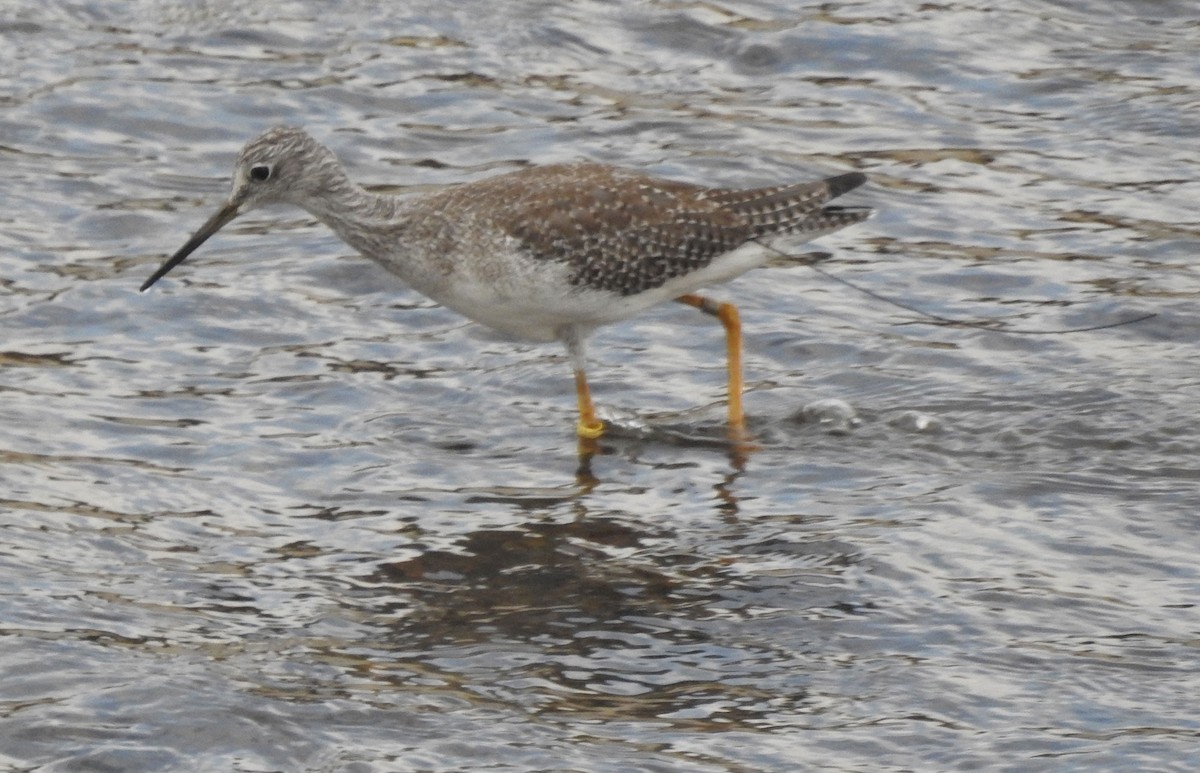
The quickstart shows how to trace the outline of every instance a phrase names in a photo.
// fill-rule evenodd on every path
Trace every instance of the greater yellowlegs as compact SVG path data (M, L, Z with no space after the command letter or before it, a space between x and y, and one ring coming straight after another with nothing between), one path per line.
M724 325L728 359L728 417L731 433L743 435L740 323L736 307L693 294L702 287L723 283L770 261L776 240L793 245L868 218L869 208L825 206L832 199L865 183L865 175L850 173L806 183L750 189L713 188L661 179L607 165L583 163L527 168L421 196L401 197L371 193L351 181L333 153L299 128L273 128L246 144L237 161L229 200L140 287L144 292L236 216L265 203L295 204L332 229L343 241L396 275L417 291L469 318L507 334L538 341L561 341L567 348L574 371L581 438L599 438L605 426L596 416L585 373L585 339L595 328L622 320L669 299L685 303L717 317Z

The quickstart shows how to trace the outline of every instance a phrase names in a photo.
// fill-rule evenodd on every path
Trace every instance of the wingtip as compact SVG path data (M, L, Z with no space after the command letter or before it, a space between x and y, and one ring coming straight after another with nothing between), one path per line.
M866 183L868 179L866 175L860 172L851 172L829 178L825 181L828 187L831 199L839 196L861 186Z

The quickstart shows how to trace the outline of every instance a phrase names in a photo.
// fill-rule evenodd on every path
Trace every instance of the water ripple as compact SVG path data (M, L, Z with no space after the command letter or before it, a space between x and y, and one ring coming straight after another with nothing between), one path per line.
M1196 738L1196 336L1195 207L1196 21L1191 3L838 4L582 3L272 5L129 2L21 7L1 24L0 249L0 534L0 768L59 770L543 770L1050 769L1191 770ZM742 307L752 445L733 448L723 435L723 341L712 321L678 307L599 332L592 370L596 396L619 426L584 466L576 456L568 364L557 349L500 339L400 287L300 212L261 212L223 233L151 294L135 288L225 195L231 160L244 139L274 123L306 124L371 188L405 194L536 163L593 158L695 181L751 185L857 168L872 178L857 200L879 209L873 221L821 241L822 270L872 292L872 297L803 267L754 273L717 292ZM934 324L914 309L955 320L1000 320L1010 332ZM1152 313L1139 323L1060 336L1011 333L1096 326Z

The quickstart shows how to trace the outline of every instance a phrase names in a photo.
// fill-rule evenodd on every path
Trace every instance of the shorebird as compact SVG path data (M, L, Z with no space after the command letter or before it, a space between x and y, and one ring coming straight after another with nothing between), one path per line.
M375 194L352 182L333 152L299 128L279 127L268 130L245 145L236 163L229 200L142 284L144 292L237 215L266 204L287 203L304 209L364 256L380 264L417 291L481 324L520 338L564 343L573 366L578 410L577 434L586 440L601 437L605 424L597 418L586 377L585 342L592 331L673 299L719 318L726 334L729 428L733 437L745 437L742 400L741 331L737 307L694 293L702 288L728 281L779 256L775 243L797 244L869 218L870 208L827 206L829 201L865 183L865 175L853 172L811 182L749 189L716 188L656 178L637 172L592 162L531 167L413 197Z

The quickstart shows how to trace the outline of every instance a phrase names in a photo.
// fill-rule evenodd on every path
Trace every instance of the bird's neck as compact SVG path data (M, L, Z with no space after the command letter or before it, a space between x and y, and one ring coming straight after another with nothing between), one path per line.
M330 228L345 242L367 257L378 260L387 243L399 238L408 226L400 197L367 191L342 173L326 180L318 195L306 199L300 206Z

